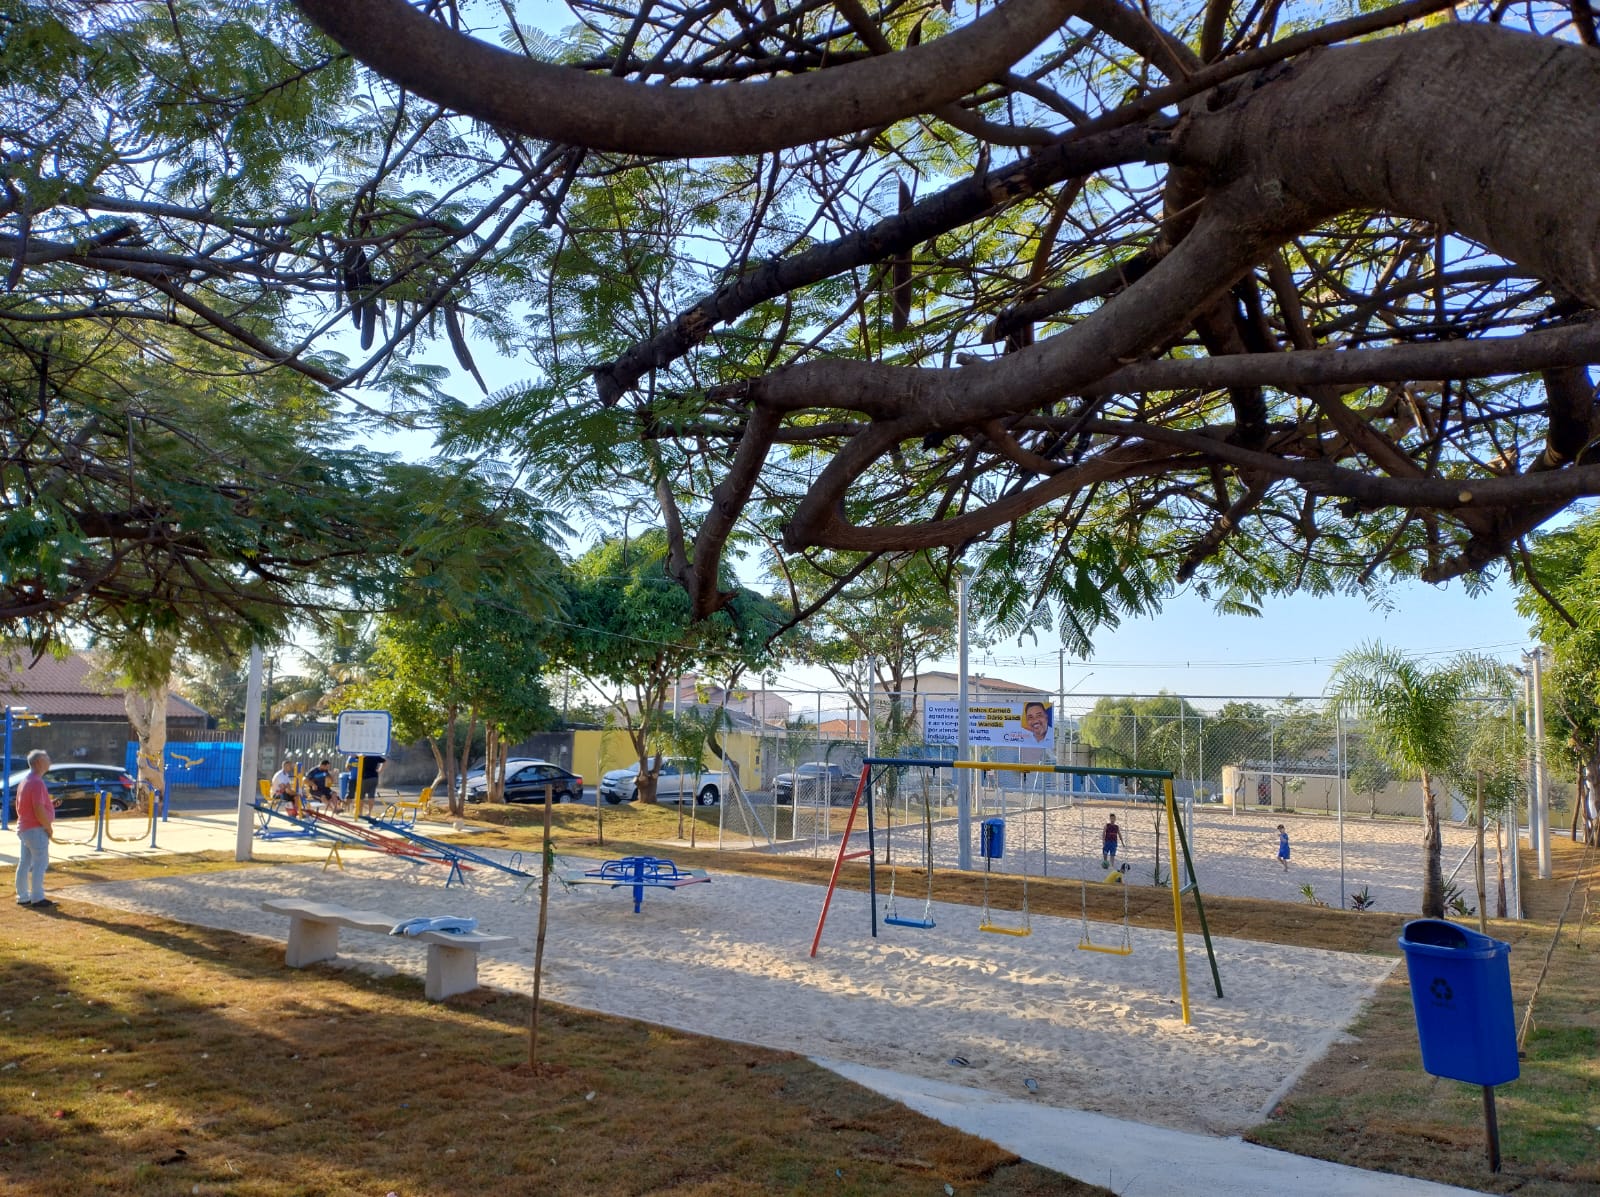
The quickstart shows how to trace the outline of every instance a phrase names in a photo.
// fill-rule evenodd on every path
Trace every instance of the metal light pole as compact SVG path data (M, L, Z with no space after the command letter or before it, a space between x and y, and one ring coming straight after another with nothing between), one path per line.
M11 803L11 793L10 782L14 719L17 714L26 715L29 709L25 706L16 706L6 705L4 716L4 757L5 761L4 776L0 781L0 830L8 829Z
M1542 697L1542 682L1543 646L1536 646L1532 659L1532 685L1534 736L1533 748L1535 764L1535 800L1538 811L1538 818L1534 845L1539 879L1549 879L1552 875L1550 842L1548 786L1543 748L1544 724Z
M254 823L252 806L256 796L256 777L258 769L262 686L262 656L260 646L253 643L250 651L238 802L236 837L236 861L251 861Z
M958 594L958 760L970 760L969 696L968 691L968 661L969 649L967 599L967 581L964 572L957 575ZM972 868L971 851L971 814L970 769L956 769L958 818L958 867L964 871Z

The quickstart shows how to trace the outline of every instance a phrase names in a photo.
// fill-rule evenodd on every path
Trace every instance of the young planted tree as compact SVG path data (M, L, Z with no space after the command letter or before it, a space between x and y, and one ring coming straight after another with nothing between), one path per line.
M1373 746L1365 734L1353 732L1346 736L1346 755L1348 763L1347 781L1352 792L1358 795L1366 795L1369 800L1369 818L1376 818L1379 794L1397 778L1385 756Z
M1445 912L1436 788L1459 776L1465 745L1464 731L1471 725L1467 700L1506 695L1506 669L1493 659L1464 653L1441 665L1432 665L1375 642L1343 655L1334 666L1327 692L1340 713L1365 720L1375 748L1403 775L1420 780L1423 792L1423 883L1422 914L1440 919Z
M561 664L576 671L607 698L611 718L626 735L639 766L637 785L640 802L656 802L656 786L670 737L669 689L694 668L725 676L744 668L758 668L770 659L770 642L785 623L785 613L770 601L725 579L730 599L713 618L694 620L687 594L668 575L668 536L654 529L632 540L605 540L575 561L564 584L564 621L551 654Z
M1506 917L1507 909L1502 821L1507 814L1514 815L1525 790L1526 768L1526 742L1521 727L1517 724L1511 703L1491 709L1488 704L1474 703L1467 712L1467 742L1455 781L1463 792L1472 796L1476 836L1475 879L1480 930L1486 931L1488 901L1485 858L1487 820L1496 821L1497 884L1495 893L1497 917Z

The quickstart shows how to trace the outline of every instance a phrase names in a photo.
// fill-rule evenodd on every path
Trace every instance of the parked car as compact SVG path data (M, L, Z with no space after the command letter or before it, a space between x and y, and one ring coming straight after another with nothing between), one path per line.
M780 804L794 803L797 778L802 799L812 801L825 795L827 800L833 803L848 803L853 796L857 775L847 774L841 765L825 762L811 762L798 765L793 772L780 774L773 779L774 802Z
M134 807L135 782L120 766L74 763L55 764L43 775L59 817L94 817L96 793L102 790L109 792L111 810L118 813ZM11 774L9 779L12 804L9 817L16 819L15 795L30 771L25 768Z
M552 762L527 758L512 758L507 761L503 799L508 802L543 802L547 786L553 789L553 801L582 801L584 778ZM487 776L480 770L466 778L467 802L485 802L488 792Z
M714 805L720 801L722 782L721 772L702 770L695 762L670 760L662 763L658 776L657 797L659 802L673 804L690 801L702 806ZM640 767L636 764L625 768L608 772L602 777L597 793L608 803L614 805L638 799L637 778Z

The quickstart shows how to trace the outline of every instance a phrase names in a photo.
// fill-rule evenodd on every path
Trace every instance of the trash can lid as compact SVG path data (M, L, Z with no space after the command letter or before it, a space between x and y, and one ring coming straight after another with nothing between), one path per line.
M1503 952L1509 952L1509 944L1451 922L1439 919L1419 919L1406 923L1398 940L1401 949L1409 953L1440 957L1491 958Z

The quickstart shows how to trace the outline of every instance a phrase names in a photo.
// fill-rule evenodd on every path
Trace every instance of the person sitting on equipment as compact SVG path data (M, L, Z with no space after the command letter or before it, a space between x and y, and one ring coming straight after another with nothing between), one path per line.
M273 776L270 785L270 798L275 801L281 800L288 802L292 814L299 814L298 788L295 777L286 761Z
M322 760L317 766L307 771L304 779L308 788L309 797L331 806L337 807L338 801L330 785L332 774L329 760Z

